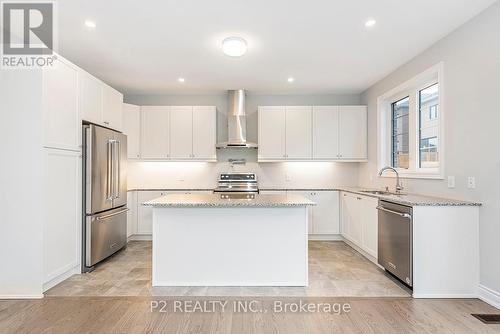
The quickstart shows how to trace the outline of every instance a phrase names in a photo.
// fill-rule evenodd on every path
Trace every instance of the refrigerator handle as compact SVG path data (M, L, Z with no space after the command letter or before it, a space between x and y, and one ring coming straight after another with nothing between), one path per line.
M114 166L115 172L116 174L114 179L115 185L115 190L114 197L115 199L120 198L120 185L121 181L120 176L120 171L121 167L120 163L121 157L121 144L119 140L115 140L115 153L114 158L115 156Z
M113 180L112 182L113 174L113 144L112 140L108 140L107 143L107 173L106 181L107 179L106 188L106 199L108 200L112 200L113 198Z

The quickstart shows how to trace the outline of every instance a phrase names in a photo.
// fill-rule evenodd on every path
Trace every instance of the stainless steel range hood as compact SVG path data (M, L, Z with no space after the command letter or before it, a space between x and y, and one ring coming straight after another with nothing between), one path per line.
M216 148L257 148L257 144L248 142L246 136L246 119L245 100L246 94L245 90L230 90L228 93L228 141L218 144Z

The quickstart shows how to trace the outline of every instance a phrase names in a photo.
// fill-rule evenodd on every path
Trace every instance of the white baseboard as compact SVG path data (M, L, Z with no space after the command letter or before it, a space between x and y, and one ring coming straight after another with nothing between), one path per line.
M347 244L358 252L370 261L376 265L381 268L384 268L378 264L378 259L369 254L362 249L358 246L353 243L347 239L342 237L341 241L342 240Z
M55 286L63 281L76 274L80 274L81 273L81 269L79 265L76 266L62 273L51 279L43 284L43 292L44 292Z
M416 299L476 299L479 297L475 294L445 294L447 293L441 294L421 294L415 293L411 296Z
M152 234L146 235L135 234L130 236L127 239L127 241L151 241L152 239Z
M498 309L500 309L500 292L495 291L485 286L480 284L478 289L479 297L481 300L497 308Z
M315 234L310 234L309 233L308 238L310 241L342 241L343 239L341 235L335 234L321 234L323 235Z
M42 294L40 295L0 295L0 300L8 300L25 299L41 299L45 296Z

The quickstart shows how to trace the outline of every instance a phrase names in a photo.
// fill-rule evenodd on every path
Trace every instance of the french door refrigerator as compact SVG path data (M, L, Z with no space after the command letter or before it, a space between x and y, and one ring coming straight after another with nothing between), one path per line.
M83 132L83 190L84 208L82 252L82 271L87 272L93 270L94 265L113 254L125 246L127 241L127 176L126 172L127 160L127 137L123 134L106 128L91 124L83 124Z

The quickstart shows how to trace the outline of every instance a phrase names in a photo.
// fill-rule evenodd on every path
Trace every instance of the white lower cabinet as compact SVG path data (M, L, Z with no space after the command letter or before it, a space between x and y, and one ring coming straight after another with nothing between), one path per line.
M137 234L137 192L135 191L130 191L128 192L127 193L127 207L129 210L127 214L127 237L130 237L132 235Z
M153 207L141 205L145 202L159 197L164 195L164 193L160 191L137 191L137 205L138 209L137 222L137 234L142 235L147 235L152 233L152 217Z
M213 191L201 191L197 190L193 191L184 190L168 191L169 190L161 191L128 191L129 209L131 204L136 206L135 223L136 228L134 230L134 222L130 224L131 229L130 235L127 231L128 236L138 235L143 236L148 236L152 234L152 230L153 208L150 206L144 206L143 203L156 198L170 194L210 193Z
M79 266L81 229L81 177L80 173L81 159L81 152L56 149L44 148L45 165L44 170L45 194L44 199L45 205L43 233L43 273L44 291L58 283Z
M337 191L288 191L291 193L301 195L316 203L316 205L309 208L309 226L308 230L310 235L335 235L340 234L339 211L339 195Z
M378 204L378 199L351 193L343 192L341 196L341 216L342 236L346 239L354 244L376 259L378 255L378 213L376 208Z

